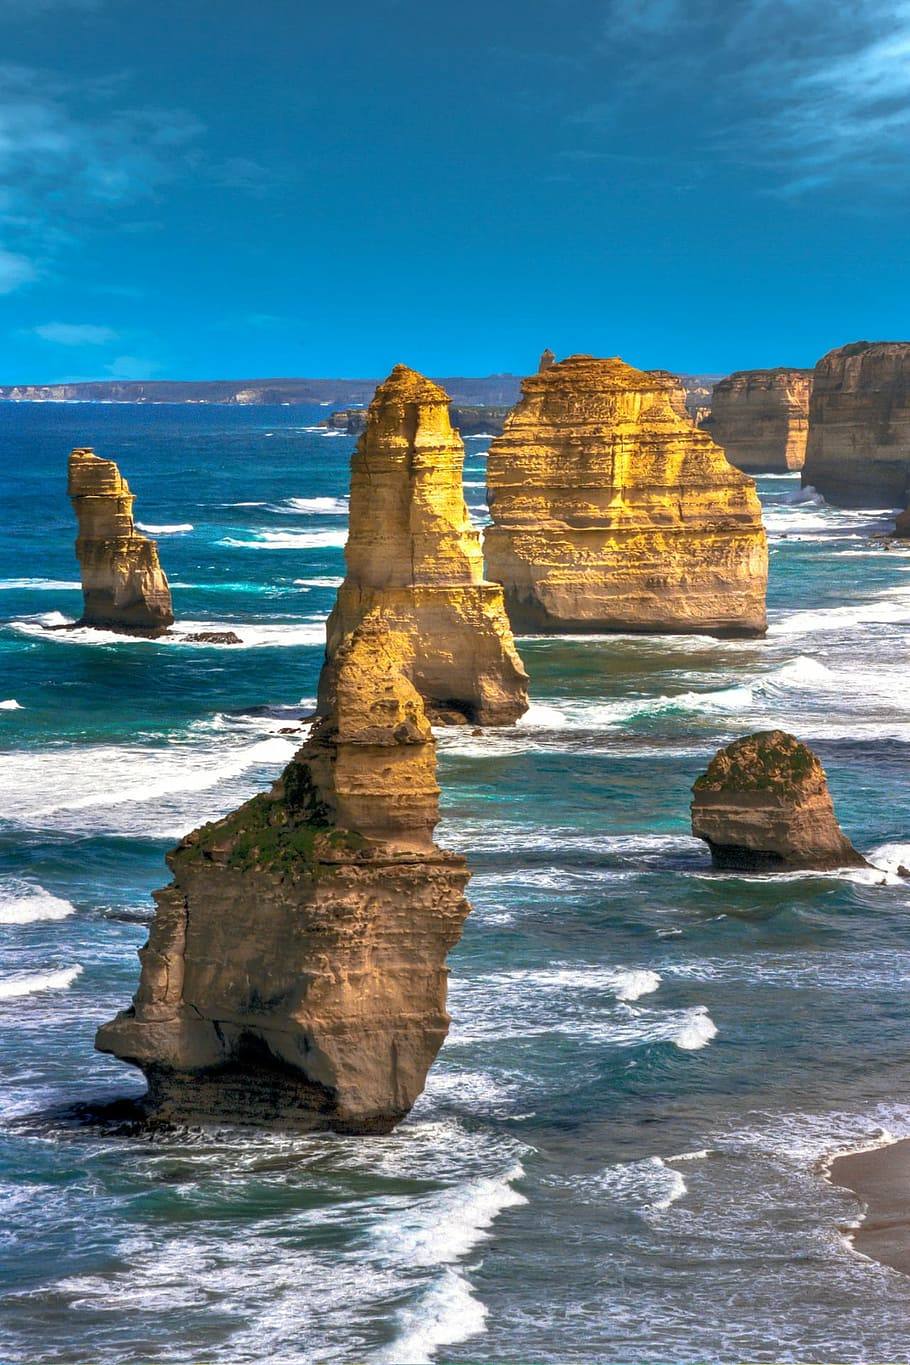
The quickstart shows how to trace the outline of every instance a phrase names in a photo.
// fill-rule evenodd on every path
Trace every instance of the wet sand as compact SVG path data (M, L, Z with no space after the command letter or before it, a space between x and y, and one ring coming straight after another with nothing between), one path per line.
M835 1159L830 1163L829 1178L833 1184L853 1190L867 1206L861 1226L850 1236L857 1252L910 1276L910 1138L877 1148L848 1154Z

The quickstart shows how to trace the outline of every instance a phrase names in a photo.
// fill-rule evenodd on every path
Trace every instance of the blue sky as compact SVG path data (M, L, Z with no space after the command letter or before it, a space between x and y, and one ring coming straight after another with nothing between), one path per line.
M458 0L336 0L0 0L0 382L98 378L382 375L400 360L434 374L528 371L542 348L621 355L640 366L711 372L776 364L808 365L843 341L908 337L908 213L910 197L910 0Z

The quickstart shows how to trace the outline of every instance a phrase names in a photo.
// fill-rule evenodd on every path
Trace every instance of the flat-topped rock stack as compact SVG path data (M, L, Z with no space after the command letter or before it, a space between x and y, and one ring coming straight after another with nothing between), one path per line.
M844 866L866 866L866 862L841 831L836 818L823 767L809 747L779 729L746 736L719 750L703 775L694 784L691 810L693 835L709 844L714 865L719 868L752 871L807 869L828 870Z
M387 1132L408 1112L447 1033L445 953L457 942L469 906L463 895L468 876L464 860L432 843L438 812L434 741L421 698L399 667L403 646L380 613L373 613L338 650L330 708L273 788L225 818L188 835L167 859L175 880L155 896L157 904L133 1005L99 1030L95 1046L143 1069L149 1086L142 1108L151 1119L178 1122L220 1120L365 1133Z
M808 444L801 482L817 489L832 504L845 507L904 508L910 501L910 342L857 342L832 351L819 360L813 379Z
M679 382L673 375L636 370L618 358L600 359L579 354L552 365L523 381L521 400L508 417L503 434L491 443L488 460L488 497L493 523L484 536L488 576L503 585L512 626L518 631L566 632L635 631L755 636L766 630L767 544L753 481L729 464L721 450L680 411Z
M78 522L76 550L82 581L84 608L79 625L103 628L124 633L153 636L165 633L174 620L168 581L160 564L156 542L135 531L132 511L135 498L115 462L99 458L90 448L76 448L71 452L68 465L68 490Z
M714 386L710 415L703 420L702 426L723 450L732 465L750 473L799 471L805 462L812 370L780 368L736 372Z
M511 724L528 708L527 676L517 653L499 585L484 581L480 539L465 505L462 481L464 446L450 422L446 390L401 364L376 391L352 461L349 534L345 552L347 573L327 624L326 663L320 685L320 710L327 706L338 651L367 614L379 607L392 625L402 654L400 665L431 708L433 718L463 719L478 724Z

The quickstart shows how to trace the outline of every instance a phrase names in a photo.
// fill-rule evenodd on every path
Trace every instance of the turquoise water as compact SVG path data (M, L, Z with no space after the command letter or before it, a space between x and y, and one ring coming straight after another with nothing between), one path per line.
M164 851L183 833L269 783L296 747L286 730L314 699L326 617L342 570L350 438L319 432L324 409L0 405L3 522L0 535L0 1361L145 1365L149 1362L653 1362L905 1359L910 1281L851 1254L840 1232L858 1208L814 1169L825 1152L878 1136L910 1134L910 1080L905 1001L910 969L910 890L893 873L910 855L906 768L910 738L910 552L883 552L868 539L885 517L795 502L796 479L761 481L771 542L770 635L760 643L630 637L521 640L535 703L524 723L504 731L441 733L442 842L469 854L473 911L451 963L452 1032L412 1117L390 1138L287 1137L236 1130L133 1139L66 1120L70 1104L139 1092L139 1075L92 1050L94 1028L130 999ZM843 826L879 871L761 879L712 873L704 849L688 836L689 786L720 742L775 724L810 742L825 762ZM236 630L243 646L192 646L41 629L80 611L64 465L70 446L87 443L119 461L138 497L137 520L158 536L180 623ZM468 504L483 521L483 440L468 440Z

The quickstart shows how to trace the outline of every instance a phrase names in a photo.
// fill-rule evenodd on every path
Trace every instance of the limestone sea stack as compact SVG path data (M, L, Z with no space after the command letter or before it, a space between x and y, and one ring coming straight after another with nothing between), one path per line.
M504 606L502 587L484 580L479 533L472 526L464 498L462 480L464 446L450 422L446 390L401 364L377 389L352 460L349 534L345 552L347 572L327 624L326 664L320 684L320 711L327 707L337 653L362 619L379 606L392 625L402 651L401 666L432 709L434 718L464 719L482 725L512 724L528 709L527 676L517 652Z
M836 506L881 508L904 507L910 502L910 342L857 342L830 352L817 363L813 380L807 452L802 478L803 485L811 485Z
M750 473L774 472L784 473L801 469L805 460L812 370L779 367L774 369L736 372L714 386L710 415L701 423L735 467Z
M135 498L115 462L99 458L89 447L73 449L68 462L68 490L78 521L76 553L80 568L85 609L78 625L104 628L125 633L154 636L165 633L174 620L168 581L160 564L156 542L135 531L132 512Z
M840 867L868 865L839 828L823 767L808 746L778 729L746 736L719 750L705 773L694 782L691 811L693 835L708 842L714 865L719 868L753 871L804 869L828 870Z
M638 371L621 360L572 356L522 381L522 397L488 452L488 497L493 523L484 536L488 576L504 586L508 611L515 631L572 632L697 632L731 636L758 636L766 630L767 544L754 482L729 464L720 449L681 412L679 382L672 374Z
M406 1115L448 1030L446 953L458 941L469 906L463 895L468 876L464 860L432 843L438 812L434 741L420 696L398 667L403 647L378 612L367 618L338 652L331 706L270 792L256 796L232 814L187 836L167 859L175 880L155 896L157 904L133 1005L99 1030L95 1046L143 1069L149 1086L143 1107L149 1116L164 1121L220 1120L359 1133L386 1133Z

